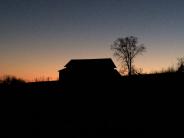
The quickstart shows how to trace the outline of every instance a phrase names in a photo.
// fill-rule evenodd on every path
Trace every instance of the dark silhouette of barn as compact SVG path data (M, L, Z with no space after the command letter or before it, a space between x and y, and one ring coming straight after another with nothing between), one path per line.
M103 58L101 59L73 59L71 60L64 66L65 68L61 70L59 70L59 81L65 81L78 80L82 81L83 80L87 80L89 81L94 79L97 80L107 80L120 77L120 75L116 69L116 67L111 58Z

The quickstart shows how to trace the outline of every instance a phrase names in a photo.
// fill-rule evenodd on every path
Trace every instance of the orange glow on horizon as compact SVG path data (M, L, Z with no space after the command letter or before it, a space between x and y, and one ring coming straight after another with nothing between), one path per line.
M53 51L53 53L45 52L47 53L39 53L35 56L33 52L29 55L20 55L19 58L13 57L13 56L6 59L7 61L0 59L1 63L1 72L0 77L6 75L12 75L25 80L26 81L31 82L36 80L37 79L38 81L45 80L57 80L59 76L58 70L62 69L67 62L72 59L96 58L112 58L113 61L117 67L117 70L119 70L119 62L112 55L112 51L110 51L108 46L108 48L104 50L103 48L99 49L96 53L96 50L92 51L93 50L88 48L84 50L73 51L75 50L68 51L56 50L58 51ZM158 72L162 70L163 68L166 69L171 65L172 66L175 62L176 64L176 58L171 56L169 58L162 55L158 55L158 52L156 56L155 57L155 53L150 53L152 54L151 56L149 52L147 52L140 56L136 57L135 64L136 68L140 68L144 69L142 73L152 73L157 71ZM27 58L22 58L22 57L26 57ZM65 54L60 54L63 53Z
M47 81L58 80L59 76L58 70L61 69L63 68L59 68L57 71L57 69L48 70L44 69L44 71L40 72L41 71L36 72L32 72L28 71L21 72L11 71L13 72L4 73L0 74L0 77L7 75L16 76L14 77L20 78L26 81L27 82L42 81ZM161 71L162 68L159 68L159 67L152 69L154 68L147 68L149 67L145 68L147 67L143 68L143 73L142 71L143 75L145 73L147 74L152 73L158 71L158 72ZM119 68L116 69L119 70Z

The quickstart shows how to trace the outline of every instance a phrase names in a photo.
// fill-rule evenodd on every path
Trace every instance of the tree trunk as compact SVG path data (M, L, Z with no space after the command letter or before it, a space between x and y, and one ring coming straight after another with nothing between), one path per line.
M131 59L129 61L129 70L128 75L131 76L132 74L132 70Z

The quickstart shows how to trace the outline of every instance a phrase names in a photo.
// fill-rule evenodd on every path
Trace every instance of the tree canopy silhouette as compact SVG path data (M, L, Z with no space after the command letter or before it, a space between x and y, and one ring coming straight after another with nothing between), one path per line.
M0 85L5 86L16 86L21 85L26 83L23 79L17 78L14 76L8 76L10 75L6 76L1 80L0 81Z
M138 55L145 51L146 49L143 44L138 45L138 41L137 37L131 36L130 36L123 38L119 38L115 40L111 46L111 49L114 50L114 56L118 57L118 58L121 62L126 67L128 71L128 74L129 76L132 75L132 72L134 68L133 67L134 58Z

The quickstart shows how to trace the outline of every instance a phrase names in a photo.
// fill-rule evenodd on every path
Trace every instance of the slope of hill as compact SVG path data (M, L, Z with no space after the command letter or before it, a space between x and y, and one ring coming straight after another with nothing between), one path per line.
M28 83L17 86L0 86L1 115L0 117L2 130L1 134L6 135L22 135L26 136L30 135L35 136L52 136L56 135L63 136L63 135L72 136L140 136L154 134L164 130L168 133L170 133L176 120L180 117L176 118L181 106L181 98L180 96L183 88L184 74L171 73L167 74L140 75L109 80L86 80L67 82L54 81L50 82Z

